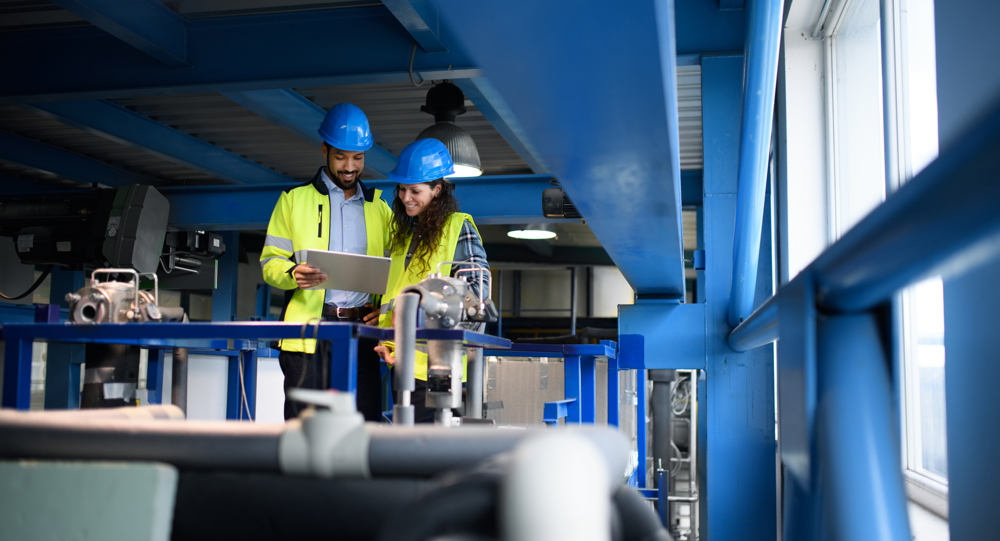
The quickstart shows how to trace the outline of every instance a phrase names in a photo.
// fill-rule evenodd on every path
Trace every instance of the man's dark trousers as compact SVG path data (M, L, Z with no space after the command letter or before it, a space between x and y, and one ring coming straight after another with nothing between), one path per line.
M329 366L324 366L325 360L329 358L329 341L319 341L316 354L280 351L279 364L284 375L285 400L284 405L284 416L286 420L297 417L308 405L288 399L288 390L295 387L311 389L329 389ZM377 340L369 338L360 338L358 342L357 383L357 407L367 421L380 422L382 418L381 382L380 359L374 349L378 344Z

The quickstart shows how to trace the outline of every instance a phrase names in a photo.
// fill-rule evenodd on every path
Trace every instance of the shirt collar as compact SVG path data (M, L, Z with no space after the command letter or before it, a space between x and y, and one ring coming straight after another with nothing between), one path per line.
M327 187L330 196L337 195L342 200L344 197L344 191L331 180L327 173L325 168L322 168L320 172L321 178L324 183ZM353 196L347 199L347 201L353 201L363 199L363 194L360 185Z

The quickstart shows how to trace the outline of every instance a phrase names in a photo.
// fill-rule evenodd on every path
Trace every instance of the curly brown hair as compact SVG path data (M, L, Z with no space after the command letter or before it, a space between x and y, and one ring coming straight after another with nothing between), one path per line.
M413 255L410 265L416 265L413 270L419 275L430 271L430 255L441 239L446 221L451 214L459 210L459 204L453 194L455 185L442 179L438 179L427 183L432 190L439 185L443 188L428 204L423 212L414 217L407 216L405 206L399 196L399 184L395 188L392 208L394 214L390 229L391 240L390 245L393 254L404 252L408 240L413 236L416 242L411 248Z

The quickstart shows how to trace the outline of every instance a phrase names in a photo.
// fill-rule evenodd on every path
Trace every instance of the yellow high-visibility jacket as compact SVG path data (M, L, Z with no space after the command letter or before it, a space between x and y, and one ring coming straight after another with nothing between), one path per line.
M393 251L387 293L381 299L379 327L392 327L394 300L404 287L417 284L426 278L426 274L417 274L415 270L416 264L412 262L410 266L405 267L405 259L410 247L411 236L401 250ZM426 273L431 273L436 271L440 262L453 260L464 221L469 221L479 234L471 216L465 213L455 212L447 218L440 243L430 255ZM427 381L428 359L425 346L418 345L415 354L415 379ZM452 265L446 264L440 268L442 276L450 276ZM466 379L466 358L463 354L463 383ZM384 344L394 353L394 343L387 340Z
M282 321L305 322L313 318L321 318L326 290L300 290L291 272L303 258L306 250L329 250L330 203L328 190L319 171L316 176L308 183L288 189L280 195L269 223L264 247L260 258L265 282L277 288L294 291L284 308L281 317ZM363 207L367 240L366 255L381 257L386 256L392 212L387 203L380 198L381 190L367 188L358 180L364 199ZM284 339L280 343L281 350L312 353L315 347L315 340Z

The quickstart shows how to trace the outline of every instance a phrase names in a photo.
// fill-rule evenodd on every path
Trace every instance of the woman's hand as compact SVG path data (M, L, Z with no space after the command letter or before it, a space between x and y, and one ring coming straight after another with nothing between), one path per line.
M328 275L318 268L305 264L299 264L292 272L297 284L300 289L304 289L317 286L324 282L328 279Z
M388 347L384 345L380 344L373 349L389 366L393 366L395 362L395 358L390 352Z

